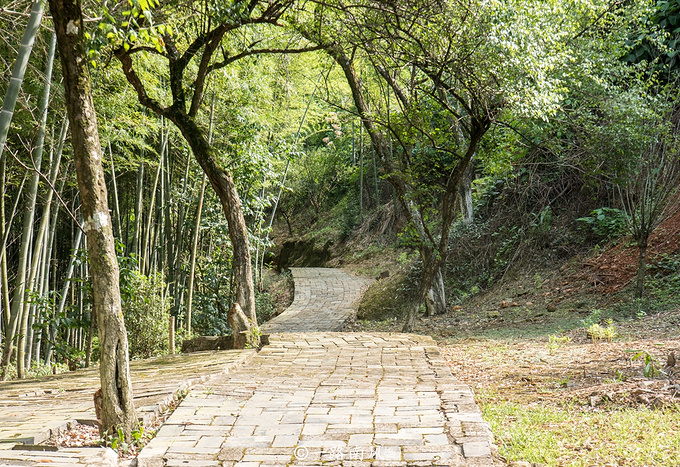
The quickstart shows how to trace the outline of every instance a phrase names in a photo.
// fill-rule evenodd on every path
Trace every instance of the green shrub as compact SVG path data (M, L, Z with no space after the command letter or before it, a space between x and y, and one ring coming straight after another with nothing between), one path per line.
M170 304L164 294L165 283L161 275L147 277L135 271L125 275L125 281L121 281L121 289L125 289L125 293L120 294L124 297L123 310L128 337L130 356L137 358L147 358L168 353L169 327L169 312Z
M621 235L625 232L626 226L626 218L625 214L622 210L606 207L602 207L592 211L589 216L576 219L577 222L581 222L599 241L606 241Z

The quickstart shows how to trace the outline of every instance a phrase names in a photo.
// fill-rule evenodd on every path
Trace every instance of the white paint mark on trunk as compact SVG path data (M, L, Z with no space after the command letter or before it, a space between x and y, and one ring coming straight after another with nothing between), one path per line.
M78 26L76 26L73 20L70 20L66 28L66 34L69 35L77 35L78 33Z
M108 213L104 212L98 212L93 215L91 219L86 222L86 229L87 231L91 230L95 230L101 232L103 228L109 225L108 217Z

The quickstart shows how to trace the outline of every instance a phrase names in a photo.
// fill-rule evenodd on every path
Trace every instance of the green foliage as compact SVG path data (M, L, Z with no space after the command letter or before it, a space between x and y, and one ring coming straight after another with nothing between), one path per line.
M666 373L661 367L661 365L655 357L649 352L645 350L625 350L627 352L636 354L632 357L632 361L636 361L641 359L643 363L643 373L645 377L649 378L653 378L660 375L665 375Z
M263 323L269 320L276 311L276 307L272 297L269 293L265 292L261 292L256 289L255 292L256 312L258 323Z
M596 341L605 340L611 342L618 337L618 333L616 327L613 323L613 320L609 319L605 327L597 323L592 324L586 328L586 334L590 337L592 341Z
M168 349L169 329L169 312L170 304L165 295L165 283L162 277L157 274L150 277L145 276L134 270L121 276L121 295L126 297L123 303L123 310L128 337L130 355L134 358L147 358L167 353Z
M54 353L54 362L66 364L72 370L82 366L85 356L85 352L70 344L66 339L68 332L83 328L87 329L90 325L90 313L81 316L71 306L58 314L56 304L61 296L55 292L44 296L37 294L32 295L31 302L36 305L37 311L42 318L34 322L33 328L36 333L42 333L44 342L50 345Z
M664 254L651 267L652 274L648 281L648 289L657 306L662 307L671 307L675 305L680 295L680 256L676 255Z
M552 354L560 348L565 345L571 342L571 338L568 336L558 336L554 334L549 335L548 349L550 354Z
M625 60L630 63L636 63L645 62L649 63L651 72L658 72L662 79L675 79L680 68L678 62L678 54L680 50L680 3L675 0L657 0L652 2L636 31L632 31L628 43L631 51L626 55Z
M595 324L598 324L601 318L601 316L603 312L603 310L599 309L593 309L587 317L581 320L581 324L585 327L587 328Z
M624 212L618 209L606 207L602 207L591 211L590 215L576 219L577 222L581 222L590 232L595 235L598 240L607 241L617 237L626 231L626 217Z
M228 311L234 301L233 292L230 286L232 279L232 256L225 229L217 239L220 244L215 247L211 255L204 255L200 257L197 269L197 287L194 293L194 299L192 315L192 331L198 335L231 335L231 329L228 325ZM214 220L222 215L218 212L219 208L215 206Z
M127 455L131 447L135 446L137 451L144 447L151 437L145 430L144 425L140 423L131 433L131 439L126 441L122 427L118 427L116 434L109 434L108 432L104 432L99 442L100 445L110 448L123 456Z

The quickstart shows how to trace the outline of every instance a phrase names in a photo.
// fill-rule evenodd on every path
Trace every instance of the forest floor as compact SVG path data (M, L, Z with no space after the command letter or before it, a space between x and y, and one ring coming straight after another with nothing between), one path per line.
M680 212L664 223L652 238L647 299L632 300L631 283L635 274L637 250L629 241L596 250L587 256L574 258L556 268L526 268L512 273L491 288L451 308L444 315L418 318L414 332L430 335L437 341L455 376L473 388L486 420L491 424L502 459L515 466L680 466L680 360L680 321L679 270ZM402 320L394 318L382 321L354 321L347 328L358 331L401 331ZM669 265L675 268L670 275L660 270ZM677 282L668 288L668 277Z

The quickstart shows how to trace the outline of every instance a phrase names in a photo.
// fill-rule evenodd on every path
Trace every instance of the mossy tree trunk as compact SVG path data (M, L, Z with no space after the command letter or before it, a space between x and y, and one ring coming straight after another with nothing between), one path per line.
M120 427L128 440L137 421L134 405L129 371L127 335L123 318L119 285L119 272L102 162L102 152L98 132L97 120L91 93L91 84L85 51L82 10L80 0L49 0L61 59L67 109L70 122L74 158L83 213L92 284L93 311L97 317L101 352L100 375L102 390L102 418L103 430L113 434Z

